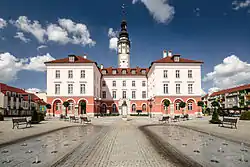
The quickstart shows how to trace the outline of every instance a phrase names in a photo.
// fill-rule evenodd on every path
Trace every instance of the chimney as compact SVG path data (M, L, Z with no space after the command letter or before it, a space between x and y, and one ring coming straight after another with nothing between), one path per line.
M83 59L87 59L87 55L85 53L83 57L85 58Z
M170 49L168 52L168 57L171 57L172 55L172 51Z
M100 64L100 68L103 69L103 64Z
M167 57L167 51L165 49L163 52L163 58Z

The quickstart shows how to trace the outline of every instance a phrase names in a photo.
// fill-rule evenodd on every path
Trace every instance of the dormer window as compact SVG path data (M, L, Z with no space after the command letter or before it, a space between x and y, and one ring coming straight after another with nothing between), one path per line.
M142 74L146 74L146 70L142 70L141 72Z
M132 70L131 72L132 74L136 74L136 70Z
M180 56L179 55L175 55L173 56L174 62L179 62L180 58Z
M106 70L102 70L102 74L106 74Z
M122 70L122 74L126 74L127 71L126 70Z
M69 62L74 62L75 61L75 57L76 56L72 55L67 56L69 57Z
M116 70L112 70L112 74L116 74L118 72Z

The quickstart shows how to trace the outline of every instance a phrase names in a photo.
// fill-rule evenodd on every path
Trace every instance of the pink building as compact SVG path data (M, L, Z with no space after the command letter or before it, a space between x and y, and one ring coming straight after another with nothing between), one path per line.
M150 68L130 67L130 44L129 35L127 31L127 25L126 21L122 21L117 45L118 51L118 68L110 67L104 69L103 65L98 66L96 62L88 59L86 55L82 56L70 55L65 58L52 61L45 63L47 67L47 102L52 105L52 112L56 115L65 114L65 107L62 105L64 101L68 101L70 105L68 109L68 114L73 115L77 115L81 114L80 102L86 102L86 106L87 114L92 116L96 113L118 113L122 115L126 115L134 113L138 110L142 110L142 112L154 114L181 114L182 112L179 106L179 102L183 101L187 103L185 110L187 114L195 114L200 111L196 103L201 100L201 69L202 61L191 60L183 58L179 55L174 54L170 51L164 51L160 59L152 62ZM167 98L171 103L167 110L164 109L163 102Z

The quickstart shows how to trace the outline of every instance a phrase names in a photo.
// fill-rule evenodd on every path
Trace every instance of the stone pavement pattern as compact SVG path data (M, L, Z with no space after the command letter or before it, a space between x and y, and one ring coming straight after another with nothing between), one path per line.
M127 121L119 120L110 127L109 131L103 136L99 136L95 141L88 145L83 146L83 145L76 150L70 155L61 162L56 164L55 166L65 167L69 167L73 166L77 167L86 166L117 167L121 167L125 166L127 167L131 166L164 167L168 166L170 167L179 165L171 163L171 161L160 156L154 148L145 137L135 124L134 126L132 121Z

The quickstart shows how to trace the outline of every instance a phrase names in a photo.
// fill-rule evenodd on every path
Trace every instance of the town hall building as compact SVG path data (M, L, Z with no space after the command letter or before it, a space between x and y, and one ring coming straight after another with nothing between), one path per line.
M180 55L173 54L171 51L164 51L160 59L151 62L150 68L130 67L130 41L126 21L122 21L117 45L118 51L118 67L110 67L106 68L102 65L99 66L95 61L89 59L86 55L82 56L70 55L68 57L51 61L45 63L47 68L47 102L52 105L51 113L57 116L61 114L65 114L65 108L62 102L69 101L68 115L80 115L82 110L80 103L86 102L86 111L88 115L92 116L98 113L118 113L122 115L127 115L140 110L144 113L155 114L181 114L182 112L179 106L179 102L183 101L187 104L185 110L189 114L195 114L200 111L197 102L201 100L201 69L202 61L192 60L184 58ZM166 109L163 104L165 99L170 100L170 106Z

